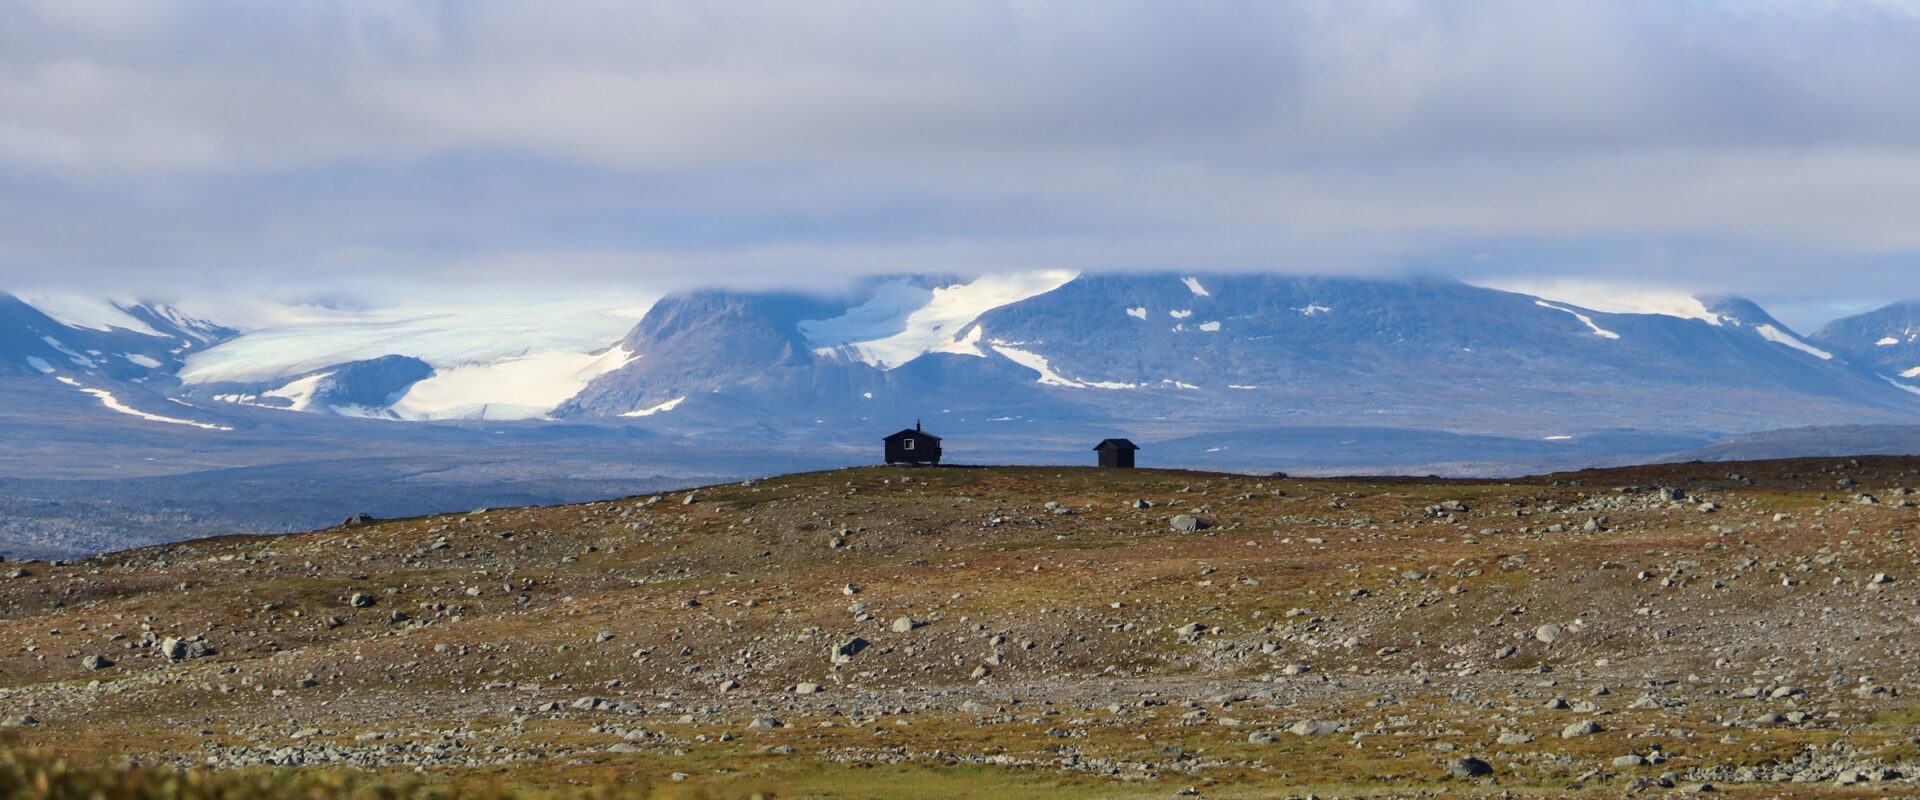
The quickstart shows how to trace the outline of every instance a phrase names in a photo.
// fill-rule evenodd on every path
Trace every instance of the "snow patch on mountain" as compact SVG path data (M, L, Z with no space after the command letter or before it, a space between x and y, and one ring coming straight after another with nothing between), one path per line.
M659 413L671 411L676 408L686 400L686 396L680 396L648 408L640 409L621 414L622 417L648 417Z
M536 354L563 353L589 360L631 330L651 303L618 296L601 300L532 302L525 304L361 310L339 310L305 306L284 308L280 317L265 320L267 325L190 356L179 376L189 384L229 381L256 382L301 375L343 363L394 355L414 356L441 370L528 358ZM510 393L522 390L503 386Z
M1589 316L1569 308L1552 304L1542 300L1536 300L1536 305L1541 307L1566 313L1571 315L1586 326L1597 336L1609 339L1620 339L1619 334L1601 327Z
M1040 354L1017 348L1015 343L991 342L992 349L1008 359L1039 374L1038 383L1069 388L1120 389L1138 389L1140 385L1118 382L1096 381L1085 381L1068 378L1055 371L1045 357Z
M934 348L931 352L965 355L984 358L988 355L979 347L983 334L983 327L974 323L959 336L950 341L944 342Z
M1180 279L1184 285L1190 290L1193 295L1201 297L1211 297L1209 291L1201 284L1197 278L1191 277L1184 277Z
M971 281L928 289L906 278L883 282L867 301L832 319L801 321L798 326L809 347L822 356L839 354L889 370L957 340L969 324L988 311L1052 291L1076 278L1078 273L1069 271L985 274Z
M1147 319L1148 313L1148 309L1144 306L1126 308L1126 310L1128 316L1143 320Z
M1529 295L1587 310L1618 314L1646 314L1698 320L1718 326L1726 322L1726 318L1709 310L1705 302L1697 297L1687 293L1593 281L1571 280L1536 281L1517 280L1482 283L1485 287Z
M51 336L42 336L41 340L51 347L68 356L75 365L90 369L96 367L95 363L90 359L71 349L58 339Z
M1823 360L1833 360L1832 354L1811 345L1769 324L1754 325L1754 331L1767 340L1807 353Z
M509 420L546 418L554 408L581 392L593 379L631 363L635 357L621 346L597 353L579 353L562 350L544 351L506 359L436 370L435 375L413 384L391 409L400 419L415 420L474 419Z
M312 397L321 382L332 376L333 372L324 372L293 381L276 389L265 392L264 396L284 399L289 401L288 409L298 411L312 410Z

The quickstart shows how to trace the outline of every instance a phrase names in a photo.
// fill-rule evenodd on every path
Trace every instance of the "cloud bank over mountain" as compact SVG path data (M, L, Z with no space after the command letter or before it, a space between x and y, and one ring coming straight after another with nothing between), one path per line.
M0 13L0 274L14 287L30 282L148 291L183 284L256 286L630 281L661 290L720 281L767 286L874 273L1018 270L1271 270L1368 275L1431 271L1487 281L1572 275L1716 290L1827 307L1880 299L1906 275L1920 242L1920 93L1920 15L1912 3L1327 3L813 2L771 5L434 3L368 4L105 3L27 0Z

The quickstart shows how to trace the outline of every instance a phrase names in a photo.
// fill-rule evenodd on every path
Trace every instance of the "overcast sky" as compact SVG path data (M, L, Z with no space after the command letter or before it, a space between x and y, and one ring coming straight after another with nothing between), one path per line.
M1441 273L1485 282L1568 277L1748 294L1802 328L1851 308L1920 292L1920 1L1264 2L486 2L0 0L0 276L5 285L60 284L123 293L212 287L328 289L455 282L513 290L797 281L872 272L1073 269L1277 270L1331 274Z

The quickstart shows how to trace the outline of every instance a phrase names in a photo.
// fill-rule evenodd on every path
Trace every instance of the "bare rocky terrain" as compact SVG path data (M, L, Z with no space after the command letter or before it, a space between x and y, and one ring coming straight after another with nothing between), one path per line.
M1745 797L1920 794L1920 708L1910 701L1920 642L1920 554L1914 538L1920 459L1875 457L1637 467L1497 482L1404 479L1313 479L1069 468L856 469L804 474L605 502L373 521L299 535L221 537L64 562L0 562L0 745L51 749L76 759L219 768L349 768L550 787L638 780L715 796L848 797L1302 797L1711 795Z

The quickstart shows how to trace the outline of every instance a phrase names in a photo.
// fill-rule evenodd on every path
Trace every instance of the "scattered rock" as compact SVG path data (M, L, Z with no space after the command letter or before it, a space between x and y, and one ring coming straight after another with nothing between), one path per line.
M1487 776L1492 774L1494 770L1489 763L1481 759L1469 756L1456 759L1449 764L1447 770L1449 776L1460 779L1469 779Z
M1339 732L1343 726L1335 722L1319 719L1300 721L1289 728L1288 732L1297 736L1320 736L1333 734Z
M1602 732L1604 728L1592 721L1584 721L1571 724L1565 727L1560 733L1561 738L1576 738Z
M160 652L167 659L173 661L191 660L212 655L215 651L206 641L204 636L195 636L190 638L170 637L163 639L160 645Z
M855 655L866 649L869 645L868 641L859 637L855 637L836 646L830 651L830 659L832 663L837 664L849 663Z

